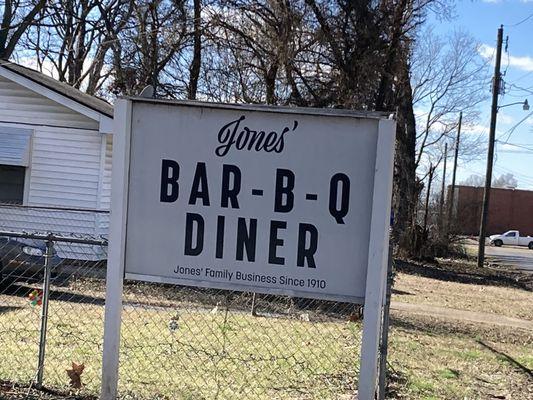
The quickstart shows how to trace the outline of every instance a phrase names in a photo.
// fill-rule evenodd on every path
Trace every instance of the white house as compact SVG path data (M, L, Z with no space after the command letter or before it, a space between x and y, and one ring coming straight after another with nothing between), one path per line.
M31 69L6 61L0 61L0 230L40 232L54 232L59 234L100 236L107 234L110 199L113 107L108 103Z

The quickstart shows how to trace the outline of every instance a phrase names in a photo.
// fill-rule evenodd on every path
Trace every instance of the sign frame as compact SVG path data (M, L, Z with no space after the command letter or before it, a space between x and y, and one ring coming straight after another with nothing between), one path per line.
M101 399L106 400L116 399L118 388L118 372L123 284L125 277L126 226L127 226L133 102L161 103L166 105L175 104L182 106L229 109L234 110L346 117L378 120L378 135L376 148L367 272L364 302L364 316L358 396L359 400L373 400L377 385L379 344L382 326L382 313L386 282L389 244L389 227L396 123L391 114L372 112L360 112L344 110L222 104L193 101L172 101L141 98L126 98L117 100L114 107L114 134L111 209L106 291Z

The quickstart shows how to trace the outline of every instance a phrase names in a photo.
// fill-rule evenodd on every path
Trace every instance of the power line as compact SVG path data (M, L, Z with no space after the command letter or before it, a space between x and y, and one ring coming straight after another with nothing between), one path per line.
M533 73L533 69L532 71L527 72L516 79L515 82L516 82L523 79L524 78L532 74Z
M506 145L523 149L533 152L533 148L532 147L528 147L526 146L513 143L505 142L497 142L503 145Z
M510 88L514 88L518 90L523 91L529 94L533 94L533 90L530 89L532 88L524 88L513 83L512 83L508 85Z
M511 169L505 167L499 166L495 166L495 169L499 170L501 174L502 173L510 173L523 180L527 182L528 183L533 183L533 179L530 175L526 175Z
M507 139L506 137L505 142L508 142L511 136L519 125L525 121L530 117L533 115L533 111L529 113L524 117L524 118L517 123L507 131L500 135L500 138L507 134L508 134Z
M513 24L505 25L503 26L510 27L515 27L520 25L528 20L533 17L533 13L532 13L522 20L517 23Z

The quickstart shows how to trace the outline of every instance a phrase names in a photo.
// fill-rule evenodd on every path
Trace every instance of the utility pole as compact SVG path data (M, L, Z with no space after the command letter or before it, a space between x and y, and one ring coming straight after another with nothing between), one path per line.
M443 175L442 179L441 196L440 201L439 216L440 224L440 228L443 229L445 224L444 219L444 207L445 203L446 175L447 164L448 150L448 144L447 142L445 143L444 158Z
M426 234L428 217L429 209L429 204L431 189L431 185L433 178L434 169L435 169L431 163L430 166L428 180L428 185L427 189L425 205L424 222L423 229L424 235Z
M458 159L459 150L460 142L460 138L462 122L462 112L460 112L459 119L458 128L455 146L454 153L454 163L452 177L452 183L450 193L450 199L448 205L448 224L452 223L453 213L454 201L454 197L456 181L456 175Z
M488 152L486 172L486 177L483 200L480 225L479 238L478 257L477 264L479 268L483 267L485 254L485 246L486 226L489 207L494 153L496 124L497 122L498 100L501 78L500 68L501 66L502 42L503 34L503 24L498 30L496 60L493 80L492 85L492 102Z

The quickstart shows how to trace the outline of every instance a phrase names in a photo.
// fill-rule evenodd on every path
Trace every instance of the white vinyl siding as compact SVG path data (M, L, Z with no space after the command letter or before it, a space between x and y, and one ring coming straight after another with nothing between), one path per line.
M111 188L112 160L113 135L104 135L105 145L105 151L103 155L104 159L102 174L102 184L100 192L100 209L106 210L110 210Z
M108 211L110 210L111 190L112 159L113 139L113 135L104 135L103 139L105 143L103 143L104 150L102 155L103 159L101 170L101 178L99 194L99 209ZM103 214L102 213L97 215L97 223L98 235L106 237L108 236L109 226L109 213Z
M98 122L53 101L1 76L0 78L0 123L10 122L34 125L41 125L93 129L98 130Z
M97 219L99 215L93 212L88 212L45 209L0 205L0 230L19 232L41 233L44 234L50 232L60 236L92 237L99 236L96 231ZM105 258L105 254L100 247L91 245L63 243L57 242L54 247L60 257L65 258L85 260L96 260Z
M41 233L53 232L54 234L67 236L76 235L94 235L95 213L57 210L22 207L3 205L0 208L0 228L12 231L19 231Z
M34 207L66 208L92 210L108 210L110 201L111 151L112 147L111 136L99 132L99 122L91 119L52 100L4 78L0 77L0 132L12 132L24 130L31 133L27 151L28 156L25 182L24 207L0 205L0 229L15 231L38 232L52 232L60 235L107 236L110 215L106 213L84 212L72 210L54 210ZM84 259L95 259L103 256L98 249L83 245L57 245L58 251L61 257ZM26 154L25 150L17 154ZM24 157L15 156L18 160Z

